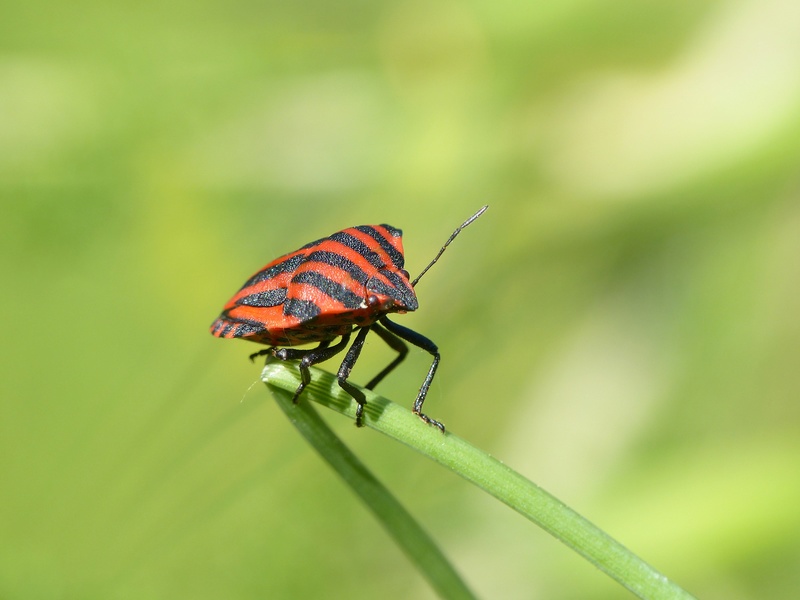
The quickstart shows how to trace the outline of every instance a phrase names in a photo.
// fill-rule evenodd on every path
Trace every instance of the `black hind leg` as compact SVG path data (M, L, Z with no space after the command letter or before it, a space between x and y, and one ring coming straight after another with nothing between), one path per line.
M343 350L349 342L350 338L350 333L343 335L341 341L335 345L329 347L330 341L321 342L318 347L308 350L301 350L289 348L270 349L266 351L261 351L255 355L259 355L270 353L276 358L283 361L292 360L299 360L299 369L301 377L301 382L296 391L293 397L293 402L297 403L302 392L311 380L309 368L314 365L329 359Z

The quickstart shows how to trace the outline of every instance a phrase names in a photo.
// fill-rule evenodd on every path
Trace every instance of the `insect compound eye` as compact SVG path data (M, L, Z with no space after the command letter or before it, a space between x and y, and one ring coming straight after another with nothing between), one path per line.
M367 297L367 305L372 308L376 308L376 307L380 306L381 302L377 295L372 294Z
M401 269L400 272L403 277L407 280L410 280L410 274L407 270L403 269Z

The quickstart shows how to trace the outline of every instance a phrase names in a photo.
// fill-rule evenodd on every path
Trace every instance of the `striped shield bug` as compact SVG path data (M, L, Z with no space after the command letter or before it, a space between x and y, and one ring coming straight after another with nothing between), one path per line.
M405 268L401 230L386 224L348 228L308 244L271 262L254 274L230 300L210 328L212 335L222 338L239 338L270 346L249 357L270 355L280 360L299 360L301 382L292 398L295 404L310 381L309 367L329 359L346 348L355 329L356 336L340 366L337 377L339 385L357 401L356 424L361 427L365 395L347 380L362 350L367 334L372 330L397 353L396 357L365 386L371 390L404 360L408 352L407 342L424 350L434 357L414 403L413 412L424 421L445 431L445 425L423 414L422 407L440 361L439 348L429 339L388 319L387 314L413 312L419 307L414 287L460 232L481 215L489 206L484 206L456 229L434 258L412 282ZM319 344L311 349L297 349L292 347L315 342Z

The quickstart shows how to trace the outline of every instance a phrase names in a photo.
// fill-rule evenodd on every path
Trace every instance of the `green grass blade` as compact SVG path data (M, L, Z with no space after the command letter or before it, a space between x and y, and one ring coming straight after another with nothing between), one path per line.
M311 406L304 401L297 405L292 404L293 391L273 387L273 393L280 407L303 436L319 453L374 513L379 520L418 569L442 598L457 600L469 600L475 598L441 551L423 529L388 490L372 474L325 423Z
M365 425L381 432L420 452L477 485L547 531L587 559L640 598L656 600L689 599L693 597L618 542L553 496L497 460L448 431L444 436L439 430L424 423L408 410L368 390L363 390L368 401L364 411ZM338 386L334 375L313 368L311 382L303 394L303 400L311 400L354 419L356 402ZM274 389L293 393L300 380L294 365L275 362L266 365L261 379ZM299 413L300 408L288 407Z

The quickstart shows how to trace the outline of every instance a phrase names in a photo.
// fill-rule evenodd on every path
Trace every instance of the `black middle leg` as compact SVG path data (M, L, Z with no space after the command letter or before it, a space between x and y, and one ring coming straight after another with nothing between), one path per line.
M356 425L360 428L363 424L363 408L366 403L365 395L357 388L348 382L347 380L359 356L364 344L366 336L370 332L370 327L364 327L359 330L353 343L341 364L337 377L339 386L354 398L358 404L356 411Z

